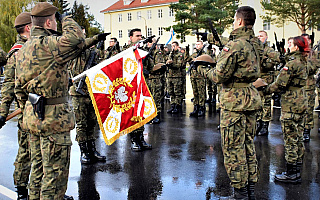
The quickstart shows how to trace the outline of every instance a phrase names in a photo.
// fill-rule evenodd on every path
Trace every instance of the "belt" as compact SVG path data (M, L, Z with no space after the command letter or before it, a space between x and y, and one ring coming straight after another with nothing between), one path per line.
M48 105L52 105L66 103L68 102L68 98L66 95L65 97L51 98L45 98L46 103L44 104Z
M221 85L225 88L240 88L249 87L253 84L249 83L231 83L227 84L223 84Z
M290 86L289 85L288 90L294 91L297 90L302 89L302 87L298 87Z

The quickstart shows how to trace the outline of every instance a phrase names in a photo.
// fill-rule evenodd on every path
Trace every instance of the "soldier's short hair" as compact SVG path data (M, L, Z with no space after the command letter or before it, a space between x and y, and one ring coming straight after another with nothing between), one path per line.
M32 16L32 22L34 26L37 26L44 27L44 25L47 20L47 19L54 20L54 15L50 15L52 16L37 17L39 16Z
M134 35L132 34L135 32L141 32L141 29L137 28L133 28L135 29L130 30L129 35L129 37Z
M309 39L310 39L310 35L306 33L302 33L304 34L301 34L301 36L306 37Z
M201 40L197 40L197 42L199 42L203 44L203 41Z
M260 30L259 33L261 32L265 33L266 36L268 36L267 32L263 30Z
M237 18L239 18L243 19L245 27L246 26L251 25L253 26L255 22L256 18L256 15L255 11L252 7L248 6L242 6L237 9L236 14Z
M307 39L303 38L305 37L299 36L297 36L293 38L293 44L298 46L300 52L305 53L310 51L309 46Z
M176 46L179 46L179 43L177 41L173 41L175 42L172 42L172 44L176 44Z
M109 39L114 40L114 42L117 42L117 38L113 37Z

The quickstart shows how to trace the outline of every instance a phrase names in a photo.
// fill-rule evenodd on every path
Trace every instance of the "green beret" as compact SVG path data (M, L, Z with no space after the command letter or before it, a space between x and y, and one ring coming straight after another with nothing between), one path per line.
M15 28L16 26L16 28L21 26L26 25L31 23L31 13L29 12L24 12L20 14L16 17L14 25Z
M38 2L32 10L31 13L32 16L41 17L50 16L54 14L58 11L58 8L47 2L39 2L39 4Z

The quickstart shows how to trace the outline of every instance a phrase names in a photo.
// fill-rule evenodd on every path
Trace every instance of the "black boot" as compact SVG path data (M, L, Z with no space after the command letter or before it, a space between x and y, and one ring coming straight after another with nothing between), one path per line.
M89 151L89 155L92 160L101 161L99 162L104 162L106 161L106 157L101 155L96 149L95 145L95 141L94 140L91 140L87 141L87 146Z
M180 112L181 106L177 104L176 103L174 110L170 113L174 114L178 114Z
M171 104L171 107L168 111L167 109L167 113L172 113L173 109L174 110L176 106L176 104Z
M255 200L255 192L254 194L255 187L255 183L254 182L250 182L249 180L247 187L249 200Z
M212 94L208 94L208 99L204 102L207 103L211 103L212 101Z
M277 181L287 183L292 183L296 184L297 183L301 183L301 177L300 179L297 175L297 165L295 164L291 164L287 163L287 168L286 172L283 172L280 174L275 175L275 181Z
M18 186L16 187L17 189L17 196L18 198L16 199L21 200L27 200L28 198L28 188L27 190L26 186Z
M73 196L64 195L64 196L63 200L74 200Z
M234 192L233 199L240 200L248 200L248 192L247 187L245 187L238 189L239 188L234 188Z
M159 124L160 122L160 114L158 114L151 122L151 124Z
M260 132L262 128L262 120L257 120L257 126L256 130L256 134L257 136L259 132Z
M259 133L258 131L258 135L260 136L263 136L268 135L268 131L269 121L262 121L262 127L260 131Z
M303 141L305 142L309 142L310 140L310 131L312 130L308 129L305 128L303 134Z
M300 162L297 162L297 178L300 179L301 179L301 175L302 165L304 163Z
M198 113L198 117L201 117L205 115L205 107L204 106L200 106L199 109Z
M141 147L145 150L151 150L152 149L152 145L148 144L144 139L143 133L140 133L139 135L139 139L140 141L139 142Z
M85 142L81 142L80 144L79 142L80 152L81 150L80 160L81 164L88 164L92 162L92 160L90 158L89 151L87 145L87 143Z
M139 142L139 137L137 133L130 133L131 141L131 150L137 152L142 151L142 148Z
M194 105L194 109L193 112L192 112L188 115L191 117L197 117L198 115L199 105Z

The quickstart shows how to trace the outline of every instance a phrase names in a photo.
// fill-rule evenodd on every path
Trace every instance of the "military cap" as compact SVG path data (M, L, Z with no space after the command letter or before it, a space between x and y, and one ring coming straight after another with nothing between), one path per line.
M18 27L32 23L31 22L31 13L29 12L24 12L20 14L16 17L14 25L14 27Z
M214 63L214 61L211 56L205 54L200 56L199 56L194 60L197 61L202 61L210 63Z
M153 68L153 71L157 71L157 70L161 69L162 66L166 64L164 63L160 63L156 64Z
M39 4L38 2L32 10L31 13L32 16L40 17L44 17L49 16L55 14L58 10L58 8L47 2L39 2Z
M263 80L265 79L259 78L254 82L252 83L254 87L255 86L258 90L258 88L267 86L268 84Z

